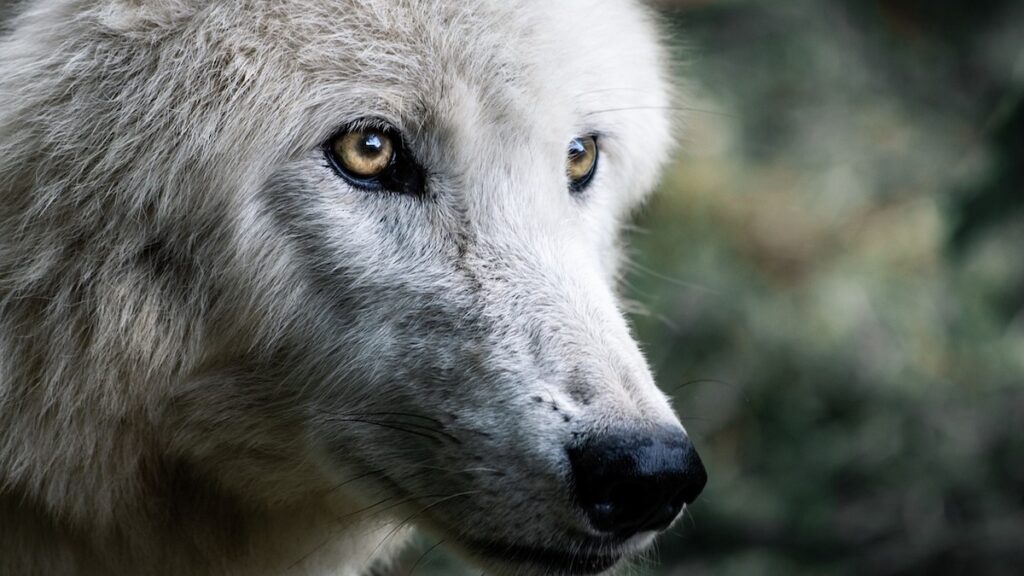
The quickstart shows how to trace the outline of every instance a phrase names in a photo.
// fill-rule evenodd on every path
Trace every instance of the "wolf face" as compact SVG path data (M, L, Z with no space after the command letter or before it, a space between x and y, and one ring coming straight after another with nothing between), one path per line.
M0 455L15 466L5 483L52 512L98 514L112 527L131 514L137 524L153 514L129 502L164 485L144 475L103 498L79 494L73 480L109 487L111 467L181 470L205 491L231 499L239 515L319 501L334 511L323 534L383 527L385 541L408 523L422 527L499 573L599 573L646 546L703 488L704 470L664 396L657 389L617 302L618 229L650 188L672 145L664 61L647 14L628 1L309 2L49 4L24 15L2 49L9 55L0 123L11 136L0 150L0 172L18 187L0 197L9 209L0 238L3 323L0 332L5 398L43 410L25 383L75 381L56 399L57 413L86 432L97 468L78 466L58 426L32 424L33 450L7 446ZM318 535L287 553L299 564L318 549ZM11 433L29 437L27 417L0 420ZM55 466L46 480L32 465L46 449ZM31 355L55 356L57 341L65 353L47 368L24 360ZM52 299L51 307L25 307L25 297Z

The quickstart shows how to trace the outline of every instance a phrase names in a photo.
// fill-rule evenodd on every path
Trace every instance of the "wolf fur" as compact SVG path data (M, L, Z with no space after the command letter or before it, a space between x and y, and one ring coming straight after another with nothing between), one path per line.
M622 426L679 425L632 338L615 294L619 224L651 188L671 145L664 57L648 14L629 0L236 0L41 0L21 5L0 41L0 574L358 574L393 555L415 524L497 573L542 573L545 569L499 549L550 547L572 552L585 525L568 494L564 446L576 437ZM355 189L330 171L320 146L339 127L362 118L385 119L401 131L427 174L427 194L421 198ZM580 196L567 192L564 153L571 137L597 133L602 152L594 184ZM653 535L630 541L626 555L646 547Z

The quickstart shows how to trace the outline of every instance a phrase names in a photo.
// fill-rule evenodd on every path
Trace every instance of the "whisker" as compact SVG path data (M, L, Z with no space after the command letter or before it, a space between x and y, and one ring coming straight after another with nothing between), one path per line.
M445 425L437 419L422 415L400 412L368 412L334 413L327 410L320 410L321 413L334 420L341 421L361 422L368 424L376 424L387 427L401 427L411 433L416 433L411 430L418 430L425 434L430 434L443 437L456 444L463 444L462 440L456 436L444 430ZM431 426L410 422L391 420L382 420L371 418L378 415L387 416L398 416L419 419L437 425Z
M414 467L436 470L456 474L470 472L487 472L496 474L503 473L503 472L497 469L485 467L469 467L461 469L452 469L439 466L423 465L417 465Z
M586 112L586 116L623 111L642 110L664 110L690 112L695 112L735 119L740 118L737 115L719 111L698 108L685 106L630 106L626 107L610 108Z
M683 511L684 516L689 519L691 525L695 530L697 527L694 518L690 510L689 506L684 506Z
M446 541L442 539L433 545L422 554L420 556L412 566L408 572L406 576L413 576L415 571L425 559L428 555L442 545Z
M380 411L378 412L366 412L344 413L338 415L343 416L399 416L418 419L431 422L443 427L443 423L438 419L424 415L404 412L384 411Z
M580 97L594 94L612 92L627 92L646 93L650 93L651 91L647 89L643 89L632 87L604 87L606 88L601 88L584 91L576 94L576 97Z
M420 463L418 464L408 464L407 467L417 469L417 471L408 473L406 477L412 477L426 474L430 471L436 471L451 475L465 474L475 472L481 472L493 474L497 476L504 476L506 473L501 470L493 468L478 466L455 469L446 467ZM364 472L343 480L331 487L329 492L335 492L347 485L365 478L373 476L385 476L383 472L379 470L369 470Z
M376 473L376 471L370 471L360 474L342 481L331 488L330 492L335 492L345 486L351 483L367 477L372 475Z
M372 559L386 542L395 535L413 519L430 509L444 502L460 497L480 493L479 489L472 491L467 491L458 493L441 498L424 507L405 518L386 535L370 554L368 558Z
M315 546L296 560L283 571L286 573L291 571L329 543L334 537L336 531L333 531ZM334 523L345 519L370 510L392 499L388 497L366 507L348 514L344 514L333 519Z
M335 418L336 421L343 422L359 423L378 426L385 428L407 433L438 442L442 441L436 436L423 432L407 428L395 423L388 423L370 420L351 418Z
M750 400L743 386L732 382L720 380L712 378L705 378L701 379L693 379L682 382L671 388L668 392L669 396L673 396L678 392L684 388L689 386L708 383L713 384L717 384L737 389L743 398L745 403L750 404Z
M393 503L373 511L373 515L380 514L403 505L418 498L430 498L440 496L433 493L420 496L409 495L396 501L391 497L387 497L358 510L338 516L332 519L332 523L338 523L343 521L368 512L390 501ZM340 528L332 531L314 547L304 554L284 570L285 573L290 572L333 540ZM438 504L447 499L462 495L476 493L475 491L445 497L441 500L432 504L431 506ZM372 558L384 542L383 540L369 557ZM392 537L398 531L393 529L385 539ZM397 527L401 528L402 524Z
M624 264L629 268L667 282L676 286L704 291L715 295L722 296L721 292L700 284L683 280L665 275L636 262L628 259Z

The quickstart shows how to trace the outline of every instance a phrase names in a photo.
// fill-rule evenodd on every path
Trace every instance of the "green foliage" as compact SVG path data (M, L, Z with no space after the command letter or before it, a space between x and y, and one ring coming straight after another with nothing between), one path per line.
M1019 141L1020 104L1011 69L1000 68L1007 36L1021 49L1024 12L989 6L990 15L962 20L970 29L947 35L960 2L935 15L924 4L903 3L899 17L885 12L839 2L730 3L678 12L680 34L688 34L688 74L697 79L698 109L721 113L691 112L684 151L633 237L635 268L629 279L635 299L648 304L650 313L635 322L662 384L672 395L709 468L710 486L674 535L661 542L661 574L1011 574L1024 568L1024 332L1024 224L1013 210L1024 198ZM967 222L972 238L954 258L947 243ZM972 218L979 198L1002 217ZM967 66L980 72L976 84L954 82Z

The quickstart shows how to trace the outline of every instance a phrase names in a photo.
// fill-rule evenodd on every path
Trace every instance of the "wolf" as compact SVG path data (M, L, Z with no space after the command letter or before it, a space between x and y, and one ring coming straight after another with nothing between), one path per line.
M494 574L597 574L613 569L645 549L700 493L707 479L701 461L634 341L618 293L623 223L651 190L675 140L667 56L651 13L631 0L38 0L18 5L0 40L0 574L325 574L358 575L385 569L415 527L432 535L465 559Z

